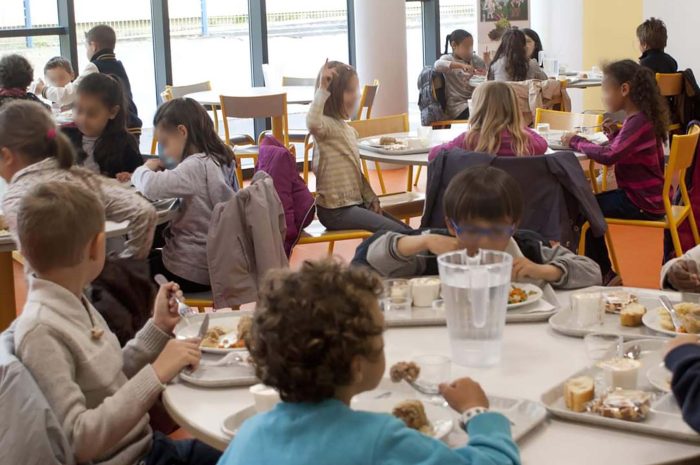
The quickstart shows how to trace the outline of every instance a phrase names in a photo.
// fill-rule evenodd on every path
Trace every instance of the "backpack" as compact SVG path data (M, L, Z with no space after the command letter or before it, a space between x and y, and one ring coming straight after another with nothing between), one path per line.
M443 121L448 119L444 111L445 105L444 78L443 74L436 71L431 67L428 66L423 68L419 76L417 84L419 91L418 105L421 113L421 125L428 126L437 121Z

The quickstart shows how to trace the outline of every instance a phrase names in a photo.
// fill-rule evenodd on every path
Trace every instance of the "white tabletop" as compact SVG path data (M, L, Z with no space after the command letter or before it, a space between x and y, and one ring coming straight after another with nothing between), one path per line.
M428 157L431 149L455 138L465 130L463 125L455 125L450 129L434 130L432 138L428 148L426 148L424 152L404 155L400 154L390 154L380 153L364 147L360 144L359 149L360 158L365 160L404 166L428 166L429 162ZM416 137L416 133L401 133L397 134L391 134L392 136L403 137ZM578 152L574 152L578 160L584 161L588 159L585 154ZM557 150L548 149L547 154L555 153Z
M185 97L194 99L203 105L220 105L220 95L243 97L265 96L283 93L287 93L287 104L303 104L310 103L313 99L315 91L314 86L281 86L279 87L251 87L225 88L193 93L185 95Z
M488 393L498 396L527 398L538 402L541 394L588 364L582 339L568 337L552 332L547 323L506 325L502 361L496 368L476 369L452 365L452 378L470 376L479 381ZM523 464L548 464L585 465L594 464L639 465L662 464L700 457L700 446L692 444L550 419L520 442ZM252 397L246 388L205 389L199 388L177 381L166 388L163 398L166 408L173 418L193 436L219 449L226 448L229 439L221 432L221 424L228 416L252 404ZM427 353L450 355L446 327L388 329L385 334L387 365ZM568 301L569 292L561 292L557 295L563 303ZM429 346L420 347L426 341L430 341Z

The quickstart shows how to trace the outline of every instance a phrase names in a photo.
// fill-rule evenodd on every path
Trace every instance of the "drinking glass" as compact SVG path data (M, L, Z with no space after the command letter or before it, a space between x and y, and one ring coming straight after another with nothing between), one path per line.
M384 291L381 302L386 318L391 319L410 319L411 315L412 307L411 289L409 281L405 279L391 279L384 282Z
M570 295L573 324L579 328L586 328L597 324L600 325L603 323L604 313L604 306L602 293L598 292L581 292Z
M426 354L414 358L414 362L420 367L420 372L418 379L424 384L428 386L437 388L438 385L442 383L449 383L451 380L451 362L449 357L435 354Z
M593 363L611 357L621 357L622 355L623 338L619 335L598 333L592 333L584 336L584 343L588 357Z

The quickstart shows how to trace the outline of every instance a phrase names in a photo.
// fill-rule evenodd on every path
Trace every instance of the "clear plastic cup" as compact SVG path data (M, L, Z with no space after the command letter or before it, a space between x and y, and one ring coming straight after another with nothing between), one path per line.
M382 308L387 319L410 319L412 310L412 299L410 282L405 279L389 279L384 282L384 292L381 300Z
M584 345L589 359L593 362L595 362L614 357L622 357L622 352L623 340L622 336L613 334L593 333L584 336Z
M418 379L423 384L435 388L442 383L449 383L451 380L451 362L450 358L442 355L430 354L420 356L416 357L412 360L420 367L420 373Z
M441 280L447 326L453 361L463 366L481 367L492 366L500 363L503 330L505 325L507 304L512 266L512 257L505 252L486 250L482 250L472 257L467 255L466 250L443 254L438 257L438 265Z
M581 292L570 295L572 317L574 325L579 328L587 328L596 325L602 325L604 316L604 306L602 293L598 292Z

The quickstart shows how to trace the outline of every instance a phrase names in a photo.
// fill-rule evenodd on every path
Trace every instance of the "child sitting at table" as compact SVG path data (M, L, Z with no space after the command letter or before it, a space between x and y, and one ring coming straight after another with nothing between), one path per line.
M636 33L639 44L639 48L642 54L639 60L639 64L650 69L655 73L676 73L678 69L678 65L675 59L664 51L666 47L668 38L666 26L662 20L653 17L646 20L637 27Z
M605 217L612 218L647 220L660 220L665 212L662 195L664 180L664 144L668 139L668 115L667 104L661 96L653 72L629 59L607 64L602 71L604 75L602 84L603 102L610 113L624 110L626 117L621 129L617 125L606 120L602 125L609 139L609 144L598 145L574 134L566 134L562 139L563 144L587 155L590 159L607 166L615 165L615 173L618 189L597 194L597 200ZM600 266L606 284L618 278L612 269L604 236L595 237L589 232L586 239L586 255L594 259Z
M668 370L672 372L671 389L676 400L681 409L684 421L697 432L700 433L700 341L697 335L691 334L677 337L667 345L665 358L664 362Z
M470 84L471 77L478 74L485 74L486 66L482 59L475 55L473 50L474 42L473 35L463 29L457 29L447 36L444 54L435 62L434 67L436 71L443 73L445 81L446 114L450 119L459 120L469 119L469 111L468 100L472 97L475 87ZM452 54L448 53L448 45L452 50Z
M99 72L97 68L93 63L89 63L82 71L76 80L73 68L69 60L60 56L49 59L44 68L44 76L46 83L40 79L36 85L35 92L58 106L63 111L71 108L76 96L78 86L81 80L86 76L90 74Z
M539 66L537 60L529 58L527 54L527 43L525 33L521 30L515 28L511 28L506 31L503 36L488 71L488 79L499 81L523 81L533 79L547 80L547 76Z
M488 166L479 166L463 170L451 180L445 192L443 201L447 230L424 229L408 234L389 232L380 232L364 241L358 248L352 263L369 267L386 277L406 277L438 274L436 255L465 248L471 256L481 249L504 251L513 256L512 281L533 280L539 284L550 283L554 288L573 289L600 285L600 269L592 260L575 254L560 245L551 247L538 240L532 232L516 230L523 214L523 202L521 189L515 180L503 170Z
M34 75L33 67L26 58L17 54L11 54L2 57L0 60L0 107L9 102L15 100L28 100L38 102L43 104L37 96L27 90L33 81Z
M147 198L154 199L181 198L182 202L178 216L171 222L164 235L165 244L161 251L155 250L149 258L152 274L162 274L172 280L177 281L185 292L202 292L210 289L206 242L213 209L219 203L229 200L238 189L233 151L217 135L211 119L204 108L194 100L187 98L170 100L158 109L153 122L163 154L164 163L157 159L150 160L136 170L132 177L132 184Z
M49 112L36 102L17 101L0 108L0 174L9 184L1 206L12 233L16 239L17 212L19 201L33 186L50 181L54 181L88 187L99 195L105 207L107 220L118 222L128 222L127 237L121 257L143 259L150 251L157 219L156 211L148 201L128 187L107 178L74 166L75 153L70 142L57 128Z
M329 230L358 229L373 231L381 230L408 231L410 227L384 213L381 208L379 199L362 173L358 148L358 135L356 130L346 123L358 102L358 87L359 83L356 71L350 66L336 61L326 62L317 77L316 92L307 116L307 126L315 141L314 169L316 176L316 195L317 214L321 223Z
M121 182L129 181L134 170L144 163L136 138L126 129L126 102L122 86L117 77L96 73L84 77L79 84L73 111L75 127L66 127L62 129L72 141L78 153L78 163L91 171L115 178Z
M435 147L430 151L429 160L433 159L442 151L458 147L468 151L481 152L503 156L542 155L548 150L548 143L544 138L524 125L519 108L515 92L507 83L491 81L481 84L474 93L472 101L473 111L470 121L470 129L450 142Z
M350 408L353 396L376 388L384 376L385 364L383 333L384 321L378 302L383 285L378 276L366 270L350 268L330 259L318 262L305 262L299 271L279 270L270 275L261 289L261 298L255 313L250 342L252 360L261 381L279 392L282 401L270 412L252 417L244 423L222 457L220 465L255 464L302 465L320 463L339 465L408 464L422 465L481 464L520 464L518 446L512 441L508 419L499 413L488 411L488 400L480 386L468 377L440 385L440 392L450 406L462 415L465 430L469 436L469 445L452 450L443 443L406 426L403 422L389 415L359 411Z
M49 182L34 187L21 199L17 227L23 255L34 272L30 277L27 302L17 322L15 337L16 355L31 373L61 425L78 463L107 464L215 464L220 454L212 448L193 440L176 442L159 433L155 434L149 425L148 411L168 384L185 367L197 368L201 356L198 340L173 340L173 330L180 319L175 296L181 296L178 285L172 282L161 286L154 304L153 316L123 349L100 315L83 294L83 289L101 273L105 259L105 212L102 203L95 194L83 187L57 182Z

